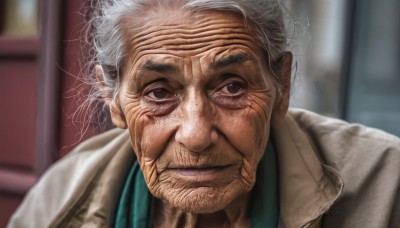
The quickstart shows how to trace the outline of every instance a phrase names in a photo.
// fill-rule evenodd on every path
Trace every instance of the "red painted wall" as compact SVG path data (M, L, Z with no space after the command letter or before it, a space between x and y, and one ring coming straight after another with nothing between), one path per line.
M96 133L91 127L84 135L81 135L81 126L77 126L73 123L71 118L77 107L77 97L71 97L71 89L76 88L78 76L83 65L81 44L79 38L83 26L84 18L82 14L85 1L79 0L40 0L41 17L41 32L39 37L24 39L7 38L0 34L0 75L1 79L0 88L0 217L0 228L5 226L11 215L18 206L28 190L36 181L47 167L67 153L80 142ZM55 99L49 100L49 96ZM51 117L47 121L47 116Z

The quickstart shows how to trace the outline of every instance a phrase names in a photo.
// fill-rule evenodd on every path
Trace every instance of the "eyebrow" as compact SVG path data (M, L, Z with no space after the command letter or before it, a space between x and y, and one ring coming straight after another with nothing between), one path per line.
M151 71L153 71L161 73L171 73L176 72L178 71L177 67L171 64L165 63L157 63L152 60L149 60L144 63L141 68L144 70Z
M230 65L239 64L251 59L253 58L247 54L235 54L237 55L233 55L217 60L211 64L211 68L214 69L222 68L226 67Z
M226 67L230 65L239 64L251 59L253 58L247 54L237 54L235 55L231 55L224 58L219 59L211 63L211 68L213 69L217 69ZM147 60L141 67L143 70L159 72L160 73L171 73L178 72L178 70L176 66L172 64L164 63L159 63L155 62L152 60Z

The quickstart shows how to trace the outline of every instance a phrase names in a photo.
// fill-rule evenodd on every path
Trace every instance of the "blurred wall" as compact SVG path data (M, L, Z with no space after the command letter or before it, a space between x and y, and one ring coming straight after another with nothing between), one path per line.
M0 2L0 54L0 101L2 105L0 111L0 227L4 227L12 213L19 204L28 190L38 179L49 166L69 151L81 141L96 133L90 126L85 133L81 133L81 124L71 121L79 101L80 95L85 93L85 87L72 90L80 82L76 80L83 66L82 53L85 51L79 40L82 31L84 19L82 12L85 1L77 0L7 0Z
M308 109L322 114L336 117L339 116L338 104L339 100L339 86L341 78L342 68L342 62L345 38L346 8L346 0L287 0L285 2L290 12L293 22L293 28L289 27L289 37L293 34L294 38L291 45L298 68L296 76L293 80L293 85L291 101L291 106Z

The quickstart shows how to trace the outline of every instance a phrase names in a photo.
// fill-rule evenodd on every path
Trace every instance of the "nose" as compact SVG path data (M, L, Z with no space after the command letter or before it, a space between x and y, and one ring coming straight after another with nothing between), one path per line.
M184 147L189 150L193 152L200 152L205 151L209 147L215 144L218 140L218 134L213 122L214 122L215 114L212 110L211 105L207 101L205 96L198 93L193 93L187 96L181 104L182 119L180 120L180 124L175 136L176 141Z

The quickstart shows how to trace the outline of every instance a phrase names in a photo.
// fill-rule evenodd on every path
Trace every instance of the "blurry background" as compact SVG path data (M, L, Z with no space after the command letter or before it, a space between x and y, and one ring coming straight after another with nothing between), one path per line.
M78 143L96 132L90 125L82 136L80 126L70 119L79 103L79 94L86 91L80 88L75 78L80 74L83 64L82 55L85 51L78 39L83 27L84 16L82 14L86 1L76 0L0 0L0 197L0 227L4 227L10 215L18 205L27 191L36 181L48 166L65 154ZM294 25L291 44L298 64L290 106L305 108L323 114L379 128L400 136L400 13L400 0L285 0L286 4L291 14Z
M322 114L341 118L353 122L365 124L374 127L383 129L393 134L400 135L400 13L400 0L384 0L380 1L370 0L288 0L287 5L295 23L294 28L294 40L292 44L295 55L298 62L298 74L294 81L294 85L291 105L315 111Z

